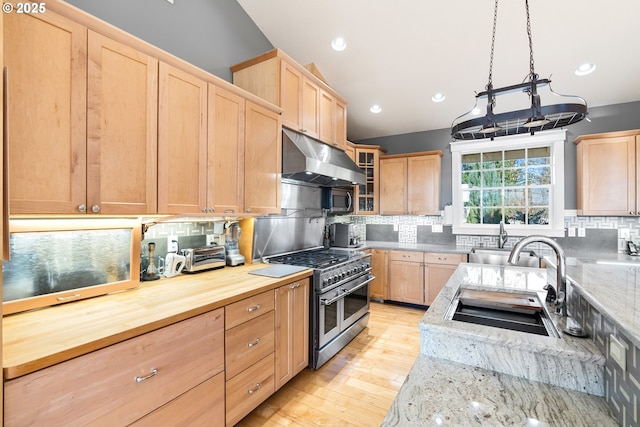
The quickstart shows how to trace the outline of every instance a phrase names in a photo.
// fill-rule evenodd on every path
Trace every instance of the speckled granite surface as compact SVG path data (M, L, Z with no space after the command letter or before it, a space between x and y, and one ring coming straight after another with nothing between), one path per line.
M537 335L451 320L447 313L460 287L475 289L497 290L511 292L539 293L542 302L546 293L542 288L547 283L547 272L543 269L492 266L476 264L466 264L458 268L420 322L422 354L437 357L528 379L542 382L604 397L604 368L605 358L591 340L563 335L559 338ZM547 309L547 315L560 331L564 327L563 320Z
M602 427L619 425L610 415L608 407L604 399L595 396L466 365L422 355L417 359L383 422L381 427L456 426L531 426Z

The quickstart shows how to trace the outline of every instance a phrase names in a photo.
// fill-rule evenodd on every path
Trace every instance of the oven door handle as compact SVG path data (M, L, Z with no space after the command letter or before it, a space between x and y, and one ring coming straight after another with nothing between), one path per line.
M375 280L375 276L369 276L366 280L357 286L347 291L341 289L342 293L339 295L329 300L324 299L320 299L320 305L328 306L348 295L360 289L368 284L372 281Z
M352 293L360 289L374 280L375 280L375 276L372 276L370 275L367 280L366 280L357 286L344 293L344 295L347 295Z

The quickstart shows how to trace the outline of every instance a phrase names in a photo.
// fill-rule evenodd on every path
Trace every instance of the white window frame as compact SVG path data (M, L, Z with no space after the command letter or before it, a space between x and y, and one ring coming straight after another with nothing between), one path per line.
M541 146L551 146L551 178L549 224L542 225L506 224L505 228L511 236L526 236L538 234L554 237L564 237L564 146L566 139L566 130L543 131L534 135L519 135L483 140L454 142L450 144L452 155L452 190L453 220L452 233L457 234L484 235L497 235L499 228L499 224L465 224L463 216L463 189L461 183L461 161L462 155L499 150L510 150L524 148L533 148Z

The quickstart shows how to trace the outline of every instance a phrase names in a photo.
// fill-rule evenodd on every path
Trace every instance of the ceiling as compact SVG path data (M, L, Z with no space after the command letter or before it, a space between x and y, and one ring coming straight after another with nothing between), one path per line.
M303 65L314 63L330 86L348 100L348 138L353 141L376 137L447 128L455 118L469 111L474 105L476 93L484 90L488 80L494 0L449 0L445 1L405 0L237 0L271 43ZM640 0L530 0L530 11L535 71L542 78L551 78L554 92L581 96L592 107L640 100ZM504 0L499 3L493 70L493 88L522 83L529 71L529 54L524 1ZM525 94L498 96L495 112L508 111L524 100L525 109L529 102ZM583 78L574 75L575 68L584 63L596 63L597 69ZM543 105L576 101L553 97L545 89L540 92ZM332 51L331 40L338 36L346 38L347 48L341 52ZM432 102L431 97L440 91L447 99L439 103ZM368 110L372 104L380 104L382 112L375 115Z

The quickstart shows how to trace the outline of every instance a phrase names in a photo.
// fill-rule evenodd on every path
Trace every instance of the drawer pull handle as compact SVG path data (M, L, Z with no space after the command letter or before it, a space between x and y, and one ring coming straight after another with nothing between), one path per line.
M300 286L300 283L296 283L292 285L291 284L290 289L293 289L300 288L301 284Z
M250 313L254 311L258 310L262 307L258 304L256 306L247 308L247 311Z
M76 299L81 297L81 294L73 294L73 295L57 297L57 301L64 301L69 300Z
M250 395L259 390L261 386L261 384L260 383L256 383L253 389L249 389L248 392L249 396Z
M153 368L151 371L148 375L140 377L141 376L136 376L135 379L136 383L139 383L146 380L151 378L158 374L158 369Z
M256 338L254 342L249 343L246 345L250 348L259 344L260 343L260 339L258 338Z

